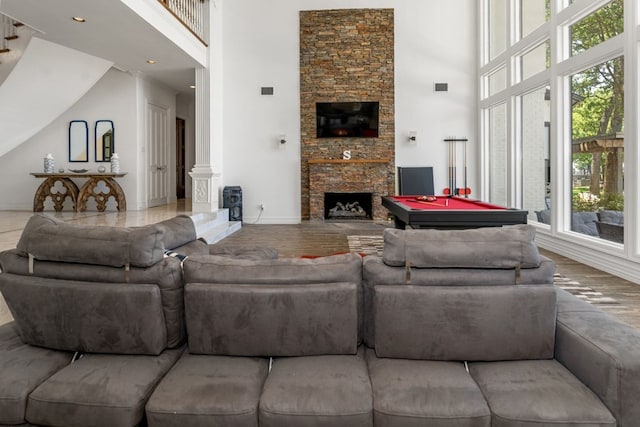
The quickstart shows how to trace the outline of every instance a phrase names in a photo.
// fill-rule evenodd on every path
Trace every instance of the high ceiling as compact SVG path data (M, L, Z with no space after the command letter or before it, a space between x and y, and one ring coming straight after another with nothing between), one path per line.
M179 48L169 39L150 25L120 0L57 0L53 1L31 0L0 0L0 12L28 25L37 31L37 37L112 61L118 69L134 73L140 72L182 94L192 95L194 90L189 87L195 82L195 68L199 66L198 62ZM75 15L85 18L86 22L78 23L71 20ZM146 63L150 59L157 61L153 65Z

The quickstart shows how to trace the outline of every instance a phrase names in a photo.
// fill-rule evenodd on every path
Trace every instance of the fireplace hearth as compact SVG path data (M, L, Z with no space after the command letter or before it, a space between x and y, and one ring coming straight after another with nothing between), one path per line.
M326 192L324 195L324 218L331 220L364 220L372 218L372 193L344 193Z

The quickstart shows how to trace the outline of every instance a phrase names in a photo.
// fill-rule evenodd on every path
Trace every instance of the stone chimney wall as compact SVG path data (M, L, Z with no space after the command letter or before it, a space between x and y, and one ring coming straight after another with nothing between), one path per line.
M373 191L374 220L386 219L386 212L380 203L380 196L394 193L395 185L394 59L394 9L341 9L336 10L300 11L300 77L301 111L301 219L318 219L319 206L324 202L312 198L324 197L318 189L312 189L311 185L321 183L332 183L327 192L364 192ZM316 138L316 102L355 102L360 101L379 101L379 136L375 138ZM344 150L350 150L352 163L347 160L310 167L309 163L342 159Z

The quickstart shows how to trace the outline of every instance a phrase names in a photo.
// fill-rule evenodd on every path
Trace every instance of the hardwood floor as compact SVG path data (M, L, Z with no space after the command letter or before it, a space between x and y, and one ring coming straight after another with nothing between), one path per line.
M393 223L376 223L369 221L331 222L310 222L306 221L300 224L284 225L244 224L240 230L225 239L221 244L232 245L269 246L277 249L281 257L291 257L305 255L325 256L331 254L349 251L348 236L381 236L384 229ZM608 302L598 304L601 308L635 327L640 328L640 285L614 276L548 251L541 250L541 253L553 259L557 266L557 273L588 288L585 294L587 298L599 299L598 291ZM80 224L134 226L156 222L179 214L190 213L183 202L140 211L119 212L50 213L63 220ZM15 247L24 226L32 212L3 212L0 216L0 250L10 249ZM0 297L0 324L10 320L10 314Z

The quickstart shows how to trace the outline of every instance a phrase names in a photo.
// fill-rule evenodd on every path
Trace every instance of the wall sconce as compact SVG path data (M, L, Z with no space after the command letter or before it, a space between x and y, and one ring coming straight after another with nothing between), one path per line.
M409 131L408 134L408 142L411 144L416 144L417 140L417 132L415 131Z

